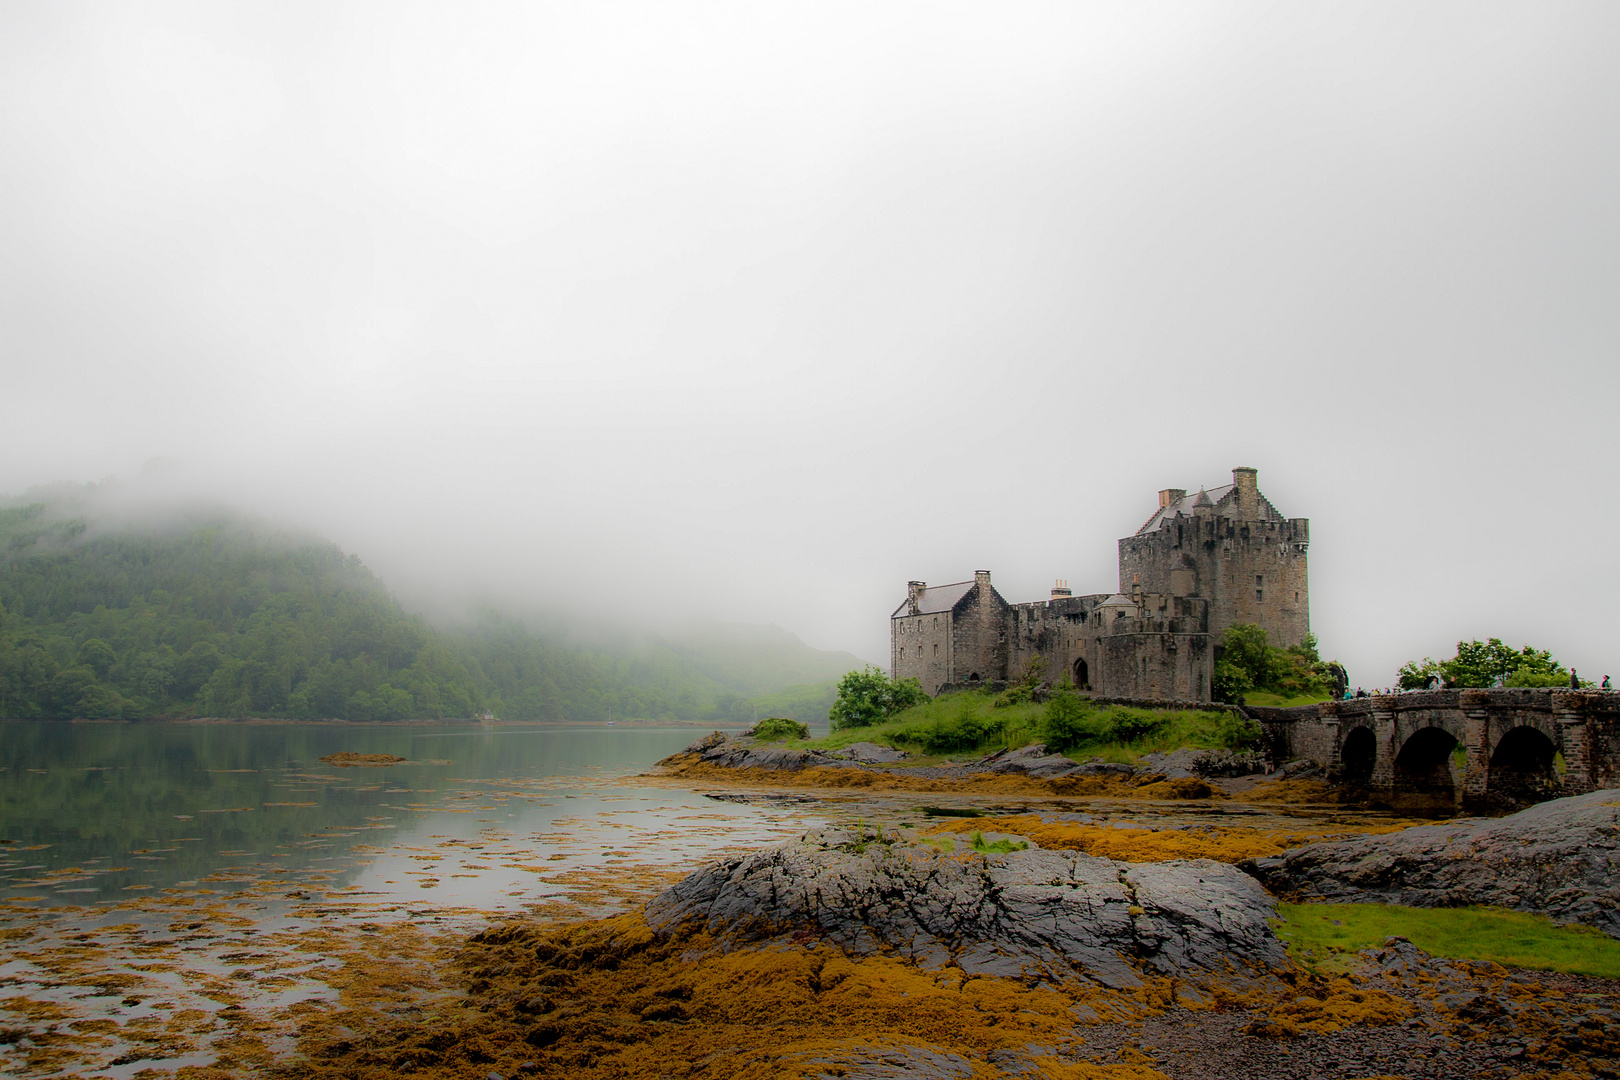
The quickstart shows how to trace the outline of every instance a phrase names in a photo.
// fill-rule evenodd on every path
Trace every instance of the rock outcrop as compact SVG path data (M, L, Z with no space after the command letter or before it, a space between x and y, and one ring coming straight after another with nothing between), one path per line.
M1286 958L1268 922L1275 905L1253 879L1225 864L1202 860L1130 864L1073 852L1034 850L987 855L945 853L913 839L837 830L814 834L705 868L648 903L646 921L664 933L691 922L735 941L758 941L810 928L853 954L892 951L932 967L952 962L969 973L1066 980L1077 975L1113 989L1139 986L1145 974L1186 977L1283 966Z
M1620 791L1608 790L1550 801L1500 819L1468 819L1408 829L1399 833L1311 845L1271 857L1249 860L1238 864L1276 894L1337 902L1375 902L1427 907L1488 905L1547 914L1557 920L1581 922L1620 938Z

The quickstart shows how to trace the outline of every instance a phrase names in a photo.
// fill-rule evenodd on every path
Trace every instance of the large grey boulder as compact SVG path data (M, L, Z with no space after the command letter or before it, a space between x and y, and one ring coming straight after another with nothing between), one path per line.
M1560 921L1578 921L1620 938L1620 791L1608 790L1546 802L1500 819L1469 819L1412 828L1399 833L1311 845L1272 857L1248 860L1239 865L1276 894L1338 902L1375 902L1424 907L1487 905L1544 913Z
M664 933L690 923L735 941L758 941L809 927L854 954L893 951L931 967L954 963L969 973L1062 979L1077 975L1116 989L1140 986L1144 974L1188 976L1284 966L1285 956L1268 923L1275 904L1251 878L1225 864L1204 860L1129 864L1073 852L1033 850L990 855L946 853L918 842L836 830L810 835L702 869L654 899L645 910L648 923Z
M1050 753L1044 744L1037 743L1018 748L998 751L975 762L971 767L975 771L1028 776L1038 779L1048 779L1072 774L1084 770L1081 764L1060 754Z
M849 759L835 758L821 750L789 748L745 736L734 738L717 731L685 748L682 754L697 755L702 762L723 767L744 769L751 768L772 771L793 771L820 766L856 767L858 763ZM671 758L659 764L671 763Z
M903 751L879 744L864 741L854 743L840 749L827 752L829 757L842 759L867 764L890 764L905 760L909 755Z

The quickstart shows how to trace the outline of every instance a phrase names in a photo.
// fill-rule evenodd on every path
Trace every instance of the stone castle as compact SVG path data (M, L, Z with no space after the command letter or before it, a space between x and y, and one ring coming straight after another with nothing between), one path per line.
M910 581L906 599L891 615L891 676L916 679L931 696L947 684L1016 679L1036 654L1047 661L1046 679L1055 681L1066 673L1077 688L1112 697L1209 701L1215 648L1228 626L1250 622L1263 628L1274 646L1298 645L1309 632L1307 561L1309 519L1284 517L1258 489L1256 468L1238 467L1231 484L1188 495L1184 488L1159 491L1159 508L1134 535L1119 540L1119 592L1077 596L1060 580L1046 600L1010 605L994 590L989 570L976 571L972 580L936 586Z

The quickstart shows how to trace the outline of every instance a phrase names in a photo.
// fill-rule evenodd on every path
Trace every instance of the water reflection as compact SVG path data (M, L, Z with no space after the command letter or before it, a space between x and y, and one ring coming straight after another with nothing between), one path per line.
M249 890L264 898L301 900L338 889L372 898L498 908L558 892L538 877L627 859L625 844L635 847L637 864L689 864L720 843L756 842L777 835L782 814L766 807L714 802L689 791L634 789L610 781L639 772L695 738L691 728L247 724L193 725L74 724L13 722L0 725L0 901L28 904L109 904L175 889L220 895ZM385 768L327 766L319 758L341 751L402 756L408 762Z

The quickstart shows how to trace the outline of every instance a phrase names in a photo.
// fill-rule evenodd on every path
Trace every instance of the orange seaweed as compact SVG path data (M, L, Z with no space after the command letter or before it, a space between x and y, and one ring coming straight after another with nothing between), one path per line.
M1025 837L1045 848L1083 851L1094 856L1133 862L1151 862L1188 858L1204 858L1233 864L1247 858L1274 855L1306 844L1351 836L1399 831L1419 822L1401 821L1352 826L1336 825L1330 828L1260 829L1237 826L1204 826L1188 829L1157 829L1043 820L1038 814L1024 814L948 821L929 830L930 835L979 831L1009 833Z

